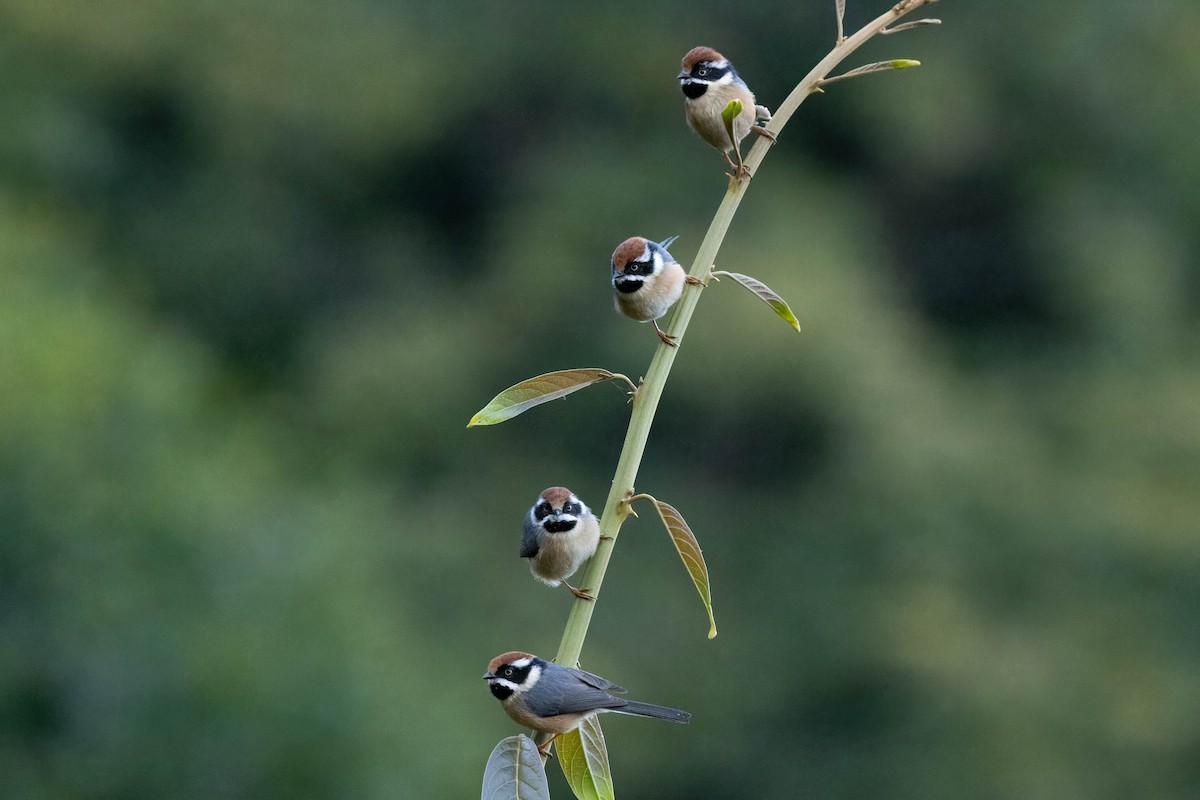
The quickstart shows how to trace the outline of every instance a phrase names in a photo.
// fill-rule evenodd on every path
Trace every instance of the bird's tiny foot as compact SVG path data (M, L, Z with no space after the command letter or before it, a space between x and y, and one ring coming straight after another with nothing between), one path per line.
M600 541L609 541L613 540L614 537L606 535L601 535L599 538Z
M777 141L776 133L775 134L763 127L758 125L751 126L751 131L752 131L760 136L768 139L773 143Z
M656 321L653 323L655 331L661 340L666 344L672 347L677 347L678 345L675 337L662 331L659 327Z
M575 597L582 600L593 601L595 600L595 596L589 593L591 591L587 588L575 588L565 581L563 583Z
M694 285L705 286L707 282L691 275L685 276L685 282L689 284Z

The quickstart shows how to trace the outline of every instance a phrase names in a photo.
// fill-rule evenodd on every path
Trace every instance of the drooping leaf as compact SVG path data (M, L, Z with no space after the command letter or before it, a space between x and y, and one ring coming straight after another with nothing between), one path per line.
M776 314L798 332L800 332L800 326L796 317L786 302L776 293L763 283L752 277L739 273L720 271L716 274L732 278L772 308Z
M496 424L516 416L533 407L565 396L600 381L624 377L599 368L587 368L552 372L528 379L506 389L494 398L470 420L467 427Z
M717 634L713 612L708 572L701 550L694 535L678 510L666 503L654 499L655 505L664 524L667 528L673 542L705 606L710 623L709 639L714 638Z
M555 739L555 751L567 781L578 800L614 800L613 785L605 742L598 718L592 717L584 720L579 727Z
M941 20L936 18L924 18L895 25L880 31L881 34L887 35L919 27L937 25L941 25Z
M893 59L893 60L878 62L862 66L836 76L824 79L819 82L819 87L841 80L879 72L897 70L920 66L921 62L909 59Z
M615 795L608 756L603 732L600 726L599 716L585 720L579 729L586 759L596 787L601 800L614 800Z
M536 745L526 736L520 734L505 738L494 748L486 764L482 789L481 800L550 800L547 778Z

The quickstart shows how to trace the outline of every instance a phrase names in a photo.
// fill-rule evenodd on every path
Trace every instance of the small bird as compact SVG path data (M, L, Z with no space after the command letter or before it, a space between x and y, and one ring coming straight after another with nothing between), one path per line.
M538 748L545 754L554 738L575 728L585 719L603 712L609 712L662 719L681 724L689 722L691 714L682 710L614 697L613 694L624 694L626 690L599 676L577 669L548 662L526 652L510 651L491 659L483 678L488 681L490 691L502 704L508 715L519 725L555 735Z
M581 500L566 487L557 486L544 489L524 518L520 557L528 559L532 574L540 581L555 587L562 583L579 599L594 600L587 588L574 588L565 579L575 573L581 565L595 554L600 538L598 520Z
M639 236L634 236L621 243L613 253L611 261L611 274L615 307L626 316L640 322L651 322L661 340L668 345L676 346L675 338L661 330L657 322L681 296L685 283L702 285L702 281L688 275L666 249L677 237L672 236L660 244Z
M739 142L752 131L775 142L775 135L758 124L758 120L769 121L772 113L764 106L756 105L754 95L727 59L712 48L698 45L687 52L682 61L682 71L677 75L685 98L686 118L689 125L702 139L720 151L736 174L746 174L746 169L742 163ZM722 112L731 100L741 100L743 110L733 121L734 138L732 142L722 117ZM737 154L737 164L729 156L730 150Z

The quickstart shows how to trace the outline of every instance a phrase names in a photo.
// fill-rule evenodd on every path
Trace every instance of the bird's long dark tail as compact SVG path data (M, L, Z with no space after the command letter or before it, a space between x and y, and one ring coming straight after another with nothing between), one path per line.
M689 722L692 715L688 712L682 710L636 701L629 701L625 705L610 710L618 713L656 718L665 720L680 724L685 724Z

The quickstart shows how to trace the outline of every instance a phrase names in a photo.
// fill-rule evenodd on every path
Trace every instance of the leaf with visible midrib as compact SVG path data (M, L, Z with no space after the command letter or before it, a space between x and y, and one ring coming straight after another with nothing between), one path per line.
M552 372L528 379L506 389L494 398L470 420L467 427L496 424L516 416L533 407L565 396L600 381L619 377L604 369L587 368Z
M673 506L654 499L655 505L664 524L667 528L672 540L704 603L710 622L709 639L714 638L717 634L713 612L708 572L701 550L695 537L680 513Z
M728 276L747 289L773 309L777 315L791 326L795 331L800 332L800 327L797 319L784 299L760 281L752 277L739 273L721 271L715 274Z
M541 758L535 744L523 734L505 738L492 751L485 768L481 800L550 800L548 785Z
M592 717L584 720L578 728L559 736L555 741L555 750L564 774L577 800L614 800L614 791L604 737L597 718Z

